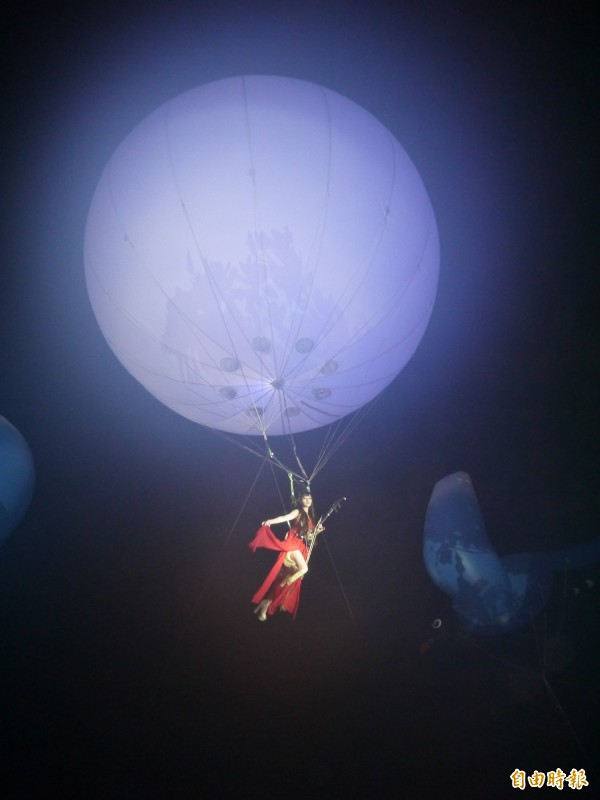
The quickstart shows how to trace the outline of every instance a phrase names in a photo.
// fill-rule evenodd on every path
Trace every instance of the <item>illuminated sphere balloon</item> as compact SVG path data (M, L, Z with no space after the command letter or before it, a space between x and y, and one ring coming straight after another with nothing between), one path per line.
M438 233L432 207L416 169L394 136L369 113L337 93L304 81L279 77L249 76L216 81L183 94L157 109L131 132L108 161L92 200L85 232L86 281L93 309L106 340L126 369L162 403L195 422L233 433L295 433L328 424L363 406L391 382L413 354L429 322L437 286L439 259Z
M17 526L28 508L33 494L34 484L34 468L32 455L25 440L18 430L2 416L0 416L0 543L4 541Z

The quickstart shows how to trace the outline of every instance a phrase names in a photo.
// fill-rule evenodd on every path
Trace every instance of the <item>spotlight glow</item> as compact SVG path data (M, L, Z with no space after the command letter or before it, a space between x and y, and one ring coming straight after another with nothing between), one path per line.
M90 205L85 238L86 279L92 306L105 338L126 369L166 406L199 423L234 433L295 433L328 424L363 406L389 384L412 356L428 324L436 294L439 260L438 231L429 199L414 165L391 133L355 103L320 86L288 78L248 76L214 82L181 95L156 110L127 137L107 164Z

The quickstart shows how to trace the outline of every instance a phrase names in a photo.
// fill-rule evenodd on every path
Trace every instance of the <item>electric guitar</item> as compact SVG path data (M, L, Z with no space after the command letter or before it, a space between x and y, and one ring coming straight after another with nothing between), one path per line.
M336 513L340 510L342 502L346 501L346 497L341 497L333 503L329 510L325 514L320 517L313 530L307 537L310 542L306 559L307 564L316 541L318 533L320 533L323 528L325 521L334 513Z

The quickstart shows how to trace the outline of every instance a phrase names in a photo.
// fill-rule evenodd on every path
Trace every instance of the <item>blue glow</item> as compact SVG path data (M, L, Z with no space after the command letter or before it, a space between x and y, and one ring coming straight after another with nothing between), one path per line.
M469 475L463 471L442 478L435 486L428 505L425 526L423 556L428 573L438 587L453 597L453 607L457 614L474 632L484 634L500 634L524 626L545 607L551 589L553 572L561 570L580 568L600 561L600 536L578 546L546 553L524 553L499 557L489 542L480 508Z
M17 429L0 415L0 543L4 541L18 525L25 513L30 503L33 493L35 480L33 459L26 441Z

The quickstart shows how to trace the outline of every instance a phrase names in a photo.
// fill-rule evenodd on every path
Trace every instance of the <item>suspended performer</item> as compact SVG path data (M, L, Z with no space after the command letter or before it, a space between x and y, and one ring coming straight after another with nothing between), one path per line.
M260 547L280 551L278 558L261 586L251 599L256 605L255 612L261 622L266 621L268 615L272 615L278 610L290 612L295 619L299 603L300 590L303 576L308 572L307 557L311 539L324 529L320 523L315 523L312 510L312 497L307 491L300 494L295 503L296 507L286 514L262 522L262 526L249 544L253 552ZM283 540L278 539L269 526L290 521L291 526Z

